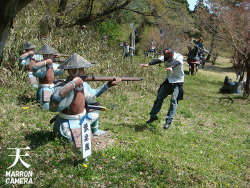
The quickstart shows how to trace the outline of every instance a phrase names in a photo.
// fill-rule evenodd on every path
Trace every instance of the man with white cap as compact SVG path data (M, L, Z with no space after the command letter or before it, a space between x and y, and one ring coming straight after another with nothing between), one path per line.
M171 100L169 109L166 117L166 121L163 127L163 129L168 129L174 118L176 112L178 101L182 99L183 92L182 87L184 80L183 58L183 56L179 53L174 52L171 48L166 48L163 52L163 56L162 56L158 59L154 59L150 62L146 64L141 64L140 67L147 67L160 63L164 62L165 68L166 73L167 71L167 75L165 80L161 85L158 91L158 94L150 113L150 119L145 123L151 123L154 121L158 120L158 119L157 115L161 108L164 100L168 95L171 95Z

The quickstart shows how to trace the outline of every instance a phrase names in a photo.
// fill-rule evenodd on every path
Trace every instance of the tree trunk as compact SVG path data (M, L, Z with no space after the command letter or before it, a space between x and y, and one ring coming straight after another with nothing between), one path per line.
M147 21L145 17L143 15L143 20L137 28L136 27L135 34L135 42L138 43L141 41L141 36L144 31Z
M94 0L91 0L90 8L89 13L88 19L91 20L91 18L93 7Z
M60 16L64 15L64 13L67 7L68 0L60 0L59 5L58 11L58 15ZM59 27L60 25L61 20L58 16L56 19L56 26Z
M247 58L246 61L245 65L246 65L247 72L247 76L245 88L244 95L248 97L249 97L249 91L250 77L250 67L249 63L250 57L250 53L249 53Z
M8 38L9 32L10 34L10 29L13 25L13 22L16 15L18 11L19 11L29 3L33 1L34 0L0 0L0 5L1 9L0 16L1 20L0 18L0 66L2 65L3 55L3 54L5 43Z
M66 10L67 6L68 0L60 0L59 6L58 13L62 13Z
M209 53L205 61L208 61L206 62L210 61L211 55L212 53L213 55L213 51L215 46L215 33L213 33L211 42L211 46L209 52Z
M2 24L0 23L1 26L0 31L0 66L1 68L3 58L3 54L5 43L7 39L10 32L10 23L8 24Z

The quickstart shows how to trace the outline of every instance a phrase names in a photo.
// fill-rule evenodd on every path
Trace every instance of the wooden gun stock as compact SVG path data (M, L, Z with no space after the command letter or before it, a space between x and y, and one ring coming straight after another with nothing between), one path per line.
M81 76L81 79L84 81L115 81L115 77L111 77L99 76ZM140 81L143 79L139 77L118 77L122 80L120 81Z

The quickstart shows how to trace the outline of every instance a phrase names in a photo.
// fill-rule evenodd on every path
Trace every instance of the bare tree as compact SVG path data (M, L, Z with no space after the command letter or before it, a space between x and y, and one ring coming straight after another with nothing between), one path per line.
M250 5L248 0L241 0L236 2L221 0L207 0L206 3L209 4L209 14L205 12L202 14L200 16L204 25L212 35L215 35L218 39L223 40L228 44L233 47L237 54L240 58L236 58L242 60L237 63L242 65L242 61L244 66L242 67L245 69L240 71L247 71L247 79L245 89L245 95L249 96L249 88L250 70L250 66L249 62L250 58L250 44L249 46L250 31L249 33L250 27L249 21L250 17L249 8ZM214 22L216 22L217 27L214 27ZM237 67L241 67L243 66L235 66Z
M109 15L114 12L122 9L126 7L132 0L128 0L122 1L116 0L108 6L102 8L104 9L99 12L94 14L93 12L94 10L94 1L96 0L89 0L87 1L86 2L86 12L82 14L80 14L80 17L72 24L70 24L70 26L87 24L88 23L94 20L103 18L104 17Z
M58 15L62 18L64 14L66 20L67 19L67 23L63 24L59 24L62 25L66 27L71 27L76 25L80 25L87 24L93 21L98 20L103 20L106 18L110 17L115 13L121 12L120 13L120 15L122 15L121 11L127 11L138 14L145 17L154 17L156 16L155 11L156 10L151 7L155 7L149 3L152 0L142 0L138 1L134 0L115 0L107 1L95 0L91 0L79 1L78 3L74 3L70 2L67 0L60 0L59 4ZM62 4L62 1L67 3ZM61 10L62 10L66 11L63 13ZM114 19L119 19L119 16L116 18ZM60 6L62 5L66 5L66 9L65 6ZM111 17L114 18L114 16Z
M0 20L0 67L2 63L3 52L5 44L6 41L10 32L10 28L13 26L13 22L15 17L18 12L19 11L29 3L33 1L34 0L0 0L1 11L0 14L1 19Z

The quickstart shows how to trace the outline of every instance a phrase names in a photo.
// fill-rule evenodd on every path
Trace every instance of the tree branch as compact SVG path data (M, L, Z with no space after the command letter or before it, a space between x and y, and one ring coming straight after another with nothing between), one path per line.
M123 8L123 10L125 10L133 12L141 15L148 16L153 16L153 13L151 12L142 12L135 10L127 8Z
M85 16L78 19L72 24L67 27L72 27L72 26L85 24L94 20L101 18L110 14L118 10L124 9L129 3L131 3L132 0L126 0L126 1L118 6L112 7L114 8L104 10L103 12L95 15L91 17L87 17Z

